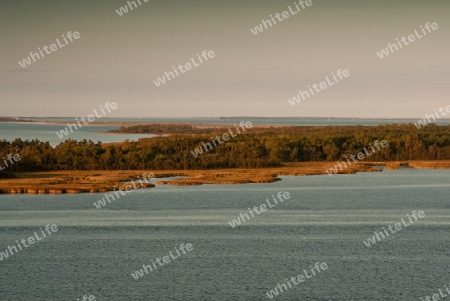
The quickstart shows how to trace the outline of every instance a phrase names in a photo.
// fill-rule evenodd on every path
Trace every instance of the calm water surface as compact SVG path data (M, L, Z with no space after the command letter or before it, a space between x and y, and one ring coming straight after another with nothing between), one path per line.
M74 140L81 141L85 139L95 142L99 141L107 143L114 142L121 142L127 139L131 141L137 140L140 138L154 137L154 135L148 134L105 134L105 132L118 128L118 126L84 126L70 133L66 136L60 138L56 133L64 129L68 125L52 124L40 124L0 122L0 140L12 141L17 138L24 140L30 140L37 139L41 141L47 141L52 145L56 145L69 139ZM66 121L74 124L74 119Z
M19 239L28 237L47 224L58 224L59 231L16 254L0 262L0 300L76 300L89 293L102 300L269 300L265 293L287 278L301 274L303 269L319 261L328 263L329 269L279 295L278 300L418 300L426 295L431 295L450 283L450 171L402 169L398 171L331 176L286 177L278 183L241 185L208 185L188 187L158 187L146 190L136 190L98 211L93 205L103 194L0 196L0 252ZM236 228L231 228L228 222L250 207L264 203L266 198L280 191L289 191L292 198ZM425 210L426 217L369 248L362 242L383 226L396 223L414 210ZM132 278L130 274L157 257L161 257L182 243L192 243L194 250L138 280Z

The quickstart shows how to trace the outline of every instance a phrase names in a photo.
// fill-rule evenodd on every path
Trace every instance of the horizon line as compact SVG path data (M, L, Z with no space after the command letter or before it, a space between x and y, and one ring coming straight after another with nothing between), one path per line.
M337 117L329 116L325 117L321 116L308 117L304 116L253 116L218 116L210 117L212 116L194 117L187 117L165 116L153 117L149 116L145 117L128 117L124 116L112 117L103 117L103 115L101 119L117 119L122 118L145 119L153 118L158 119L168 118L181 119L224 119L233 118L231 119L252 118L277 119L285 119L290 118L299 119L303 118L304 119L347 119L370 120L390 119L399 120L404 120L422 118L424 117ZM0 116L0 118L18 119L23 118L79 118L79 116ZM450 116L449 118L439 118L436 120L450 120ZM99 120L94 122L100 122Z

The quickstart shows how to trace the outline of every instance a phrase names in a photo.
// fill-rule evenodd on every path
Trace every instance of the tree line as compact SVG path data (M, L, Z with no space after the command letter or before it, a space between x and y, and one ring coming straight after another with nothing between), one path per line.
M12 141L0 140L0 158L19 153L21 161L9 166L5 171L44 171L67 170L145 170L236 168L249 168L282 166L284 162L331 161L342 161L346 156L355 155L376 140L387 140L388 146L370 156L370 161L429 160L450 160L450 126L438 126L431 124L419 130L412 124L406 125L391 124L376 126L308 126L286 127L255 127L196 157L192 155L192 151L214 138L214 134L172 134L168 136L141 139L135 142L127 141L117 144L104 144L100 142L67 140L55 146L36 140L26 140L16 139Z

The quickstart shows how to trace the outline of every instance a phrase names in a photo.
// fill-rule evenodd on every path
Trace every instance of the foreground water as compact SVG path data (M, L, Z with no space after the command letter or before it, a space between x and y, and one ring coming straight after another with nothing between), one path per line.
M0 252L17 240L27 238L47 224L57 224L59 231L0 262L0 300L81 300L83 295L93 295L100 300L270 300L265 293L288 278L302 274L302 270L317 262L327 262L329 269L282 293L276 299L283 300L418 300L450 284L450 170L403 170L351 175L299 177L285 177L278 183L242 185L207 185L191 187L158 187L146 190L136 190L100 210L93 205L103 194L61 195L0 195ZM258 206L278 191L290 191L291 198L233 229L228 222L251 207ZM426 217L368 248L362 242L389 224L393 225L415 210L425 210ZM191 243L194 250L138 280L130 274L156 258L164 256L182 243Z

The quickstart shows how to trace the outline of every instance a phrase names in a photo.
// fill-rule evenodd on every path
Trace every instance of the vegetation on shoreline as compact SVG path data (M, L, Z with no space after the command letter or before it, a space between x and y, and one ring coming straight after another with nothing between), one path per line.
M143 178L143 173L140 171L84 171L65 171L60 172L17 172L15 177L10 179L2 179L0 182L0 194L64 194L89 193L105 192L117 190L126 190L126 185L131 181L135 181L136 188L150 188L156 186L148 181L143 181L139 182L138 179Z
M0 193L13 194L68 194L88 192L94 193L111 191L121 189L126 191L127 182L134 181L138 187L143 188L155 187L153 183L138 182L137 178L143 176L141 171L54 171L50 172L18 172L14 178L0 180ZM326 174L326 170L332 166L335 162L292 162L283 167L248 169L221 169L199 170L170 170L151 172L157 178L171 178L156 180L155 185L189 186L207 184L236 184L259 183L269 183L280 181L280 176L305 176ZM401 166L416 168L427 168L431 169L444 168L450 169L450 161L413 161L391 162L367 162L354 164L350 168L339 170L338 174L353 174L357 172L380 172L381 169L373 166L384 166L384 169L397 169Z
M48 142L15 140L11 142L0 140L0 158L8 154L20 153L21 161L8 167L7 171L44 171L67 170L177 170L235 168L254 168L282 166L286 162L332 162L345 160L346 156L355 155L376 140L387 140L388 147L372 155L370 161L446 160L450 159L450 126L429 125L418 131L414 125L393 125L374 126L309 126L287 127L255 127L200 155L196 158L190 153L204 142L211 141L213 135L200 135L178 134L165 137L147 138L134 142L126 141L120 144L103 145L99 142L68 140L53 147ZM222 127L217 134L225 132Z
M225 130L227 128L220 126L211 127L206 125L202 127L185 124L146 124L142 125L126 126L121 126L116 130L111 130L106 133L129 134L153 134L157 135L168 134L209 134Z
M14 178L0 180L0 194L69 194L90 192L94 193L111 191L120 189L125 190L125 182L134 181L142 188L155 187L153 183L144 182L140 183L136 179L142 177L142 171L55 171L50 172L18 172ZM304 163L293 163L288 167L256 169L188 170L190 171L171 170L155 172L151 172L157 178L172 178L168 180L159 180L154 184L178 186L189 186L207 184L236 184L259 183L269 183L279 181L279 175L303 176L324 174L326 168L330 167L333 163L316 163L306 162ZM368 166L358 165L341 173L354 173L358 171L380 171Z

